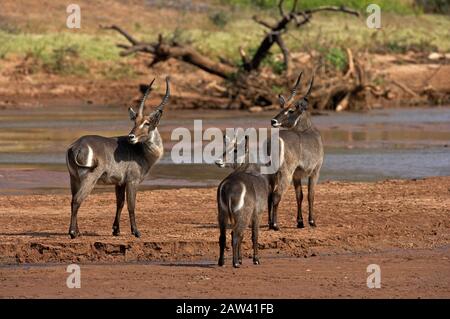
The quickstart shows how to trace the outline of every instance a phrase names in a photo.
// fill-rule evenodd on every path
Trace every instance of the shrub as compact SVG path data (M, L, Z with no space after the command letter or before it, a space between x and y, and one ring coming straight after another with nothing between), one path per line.
M332 65L338 70L343 71L347 66L347 56L345 52L340 48L332 48L326 53L325 57L326 61L330 63Z
M219 11L209 15L209 17L210 21L216 26L221 28L225 27L228 23L230 19L230 18L229 14L224 11Z

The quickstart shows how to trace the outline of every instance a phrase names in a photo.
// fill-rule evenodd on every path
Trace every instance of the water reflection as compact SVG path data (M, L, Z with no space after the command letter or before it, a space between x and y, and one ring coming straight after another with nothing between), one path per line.
M381 110L368 113L332 113L322 116L316 116L313 120L321 131L324 139L326 155L320 180L354 180L363 181L390 178L411 178L441 175L450 175L449 159L450 155L450 107ZM68 183L68 175L65 168L64 153L68 145L80 136L90 134L114 136L127 134L131 127L126 110L117 108L116 107L45 108L29 110L2 110L0 114L0 193L49 192L67 191ZM193 130L193 119L203 118L203 129L210 127L218 127L222 129L229 127L268 127L270 119L275 112L254 114L246 112L230 111L176 111L168 109L159 128L164 141L165 155L159 164L152 172L152 177L144 182L143 188L166 187L195 187L216 185L228 172L217 168L213 165L176 165L171 162L170 150L175 142L170 140L172 130L177 127L186 127Z

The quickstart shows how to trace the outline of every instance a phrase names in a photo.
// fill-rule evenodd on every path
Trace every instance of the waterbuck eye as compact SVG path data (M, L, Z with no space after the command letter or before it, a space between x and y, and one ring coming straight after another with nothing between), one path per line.
M295 111L293 109L289 109L288 112L289 113L293 113Z

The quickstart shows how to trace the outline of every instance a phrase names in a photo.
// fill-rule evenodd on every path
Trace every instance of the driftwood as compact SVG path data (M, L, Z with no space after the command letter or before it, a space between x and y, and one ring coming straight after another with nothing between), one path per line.
M151 55L152 57L149 67L172 58L188 63L226 80L220 85L215 81L206 87L208 91L212 91L217 98L229 97L228 108L242 108L255 110L254 106L263 107L278 107L277 95L272 90L273 86L284 87L290 82L291 66L289 51L283 39L283 35L288 31L288 26L292 24L298 28L310 22L313 15L320 12L339 12L352 15L359 16L357 11L341 6L325 6L300 11L297 7L298 1L294 1L291 9L287 12L283 6L284 1L280 0L278 4L278 10L281 17L276 23L270 23L254 16L253 20L265 28L267 32L261 41L253 56L248 56L243 48L239 46L239 51L242 61L241 67L223 60L215 61L187 45L179 43L173 40L166 40L160 34L157 41L152 43L139 41L118 25L101 26L101 28L117 31L128 40L129 44L119 44L118 46L123 49L120 56L125 56L139 52ZM375 96L382 96L386 94L372 85L362 65L355 60L351 51L347 48L348 60L348 68L344 74L335 73L316 77L317 81L311 95L311 104L319 110L328 109L343 110L349 108L359 108L367 106L367 95L369 91ZM261 73L260 67L262 62L268 55L274 43L280 48L286 72L284 76L275 78Z

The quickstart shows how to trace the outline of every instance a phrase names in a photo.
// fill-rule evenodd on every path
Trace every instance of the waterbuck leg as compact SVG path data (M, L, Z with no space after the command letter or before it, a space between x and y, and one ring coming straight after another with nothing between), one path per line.
M232 240L232 244L233 262L233 267L238 268L240 267L239 260L238 262L239 256L239 240L237 232L234 229L231 234Z
M115 186L116 200L116 214L115 219L113 225L113 235L115 236L119 236L120 234L120 220L121 212L123 208L125 200L125 185L117 185Z
M223 266L224 264L224 254L226 243L226 227L227 225L226 220L219 220L220 233L219 240L220 254L218 264L219 266Z
M238 261L241 266L242 264L242 252L241 254L242 248L241 250L242 246L242 243L244 235L244 232L243 231L239 232L240 235L238 237Z
M301 180L301 175L299 171L297 170L294 174L293 181L296 195L297 205L297 227L300 228L304 228L304 226L302 214L302 208L303 194Z
M133 184L127 184L126 187L127 207L128 207L130 222L131 228L131 232L135 237L139 238L141 234L140 233L137 228L135 218L135 206L136 196L137 186Z
M88 175L81 183L77 183L71 176L71 188L72 192L71 211L71 218L69 230L69 234L72 239L76 238L80 234L77 222L77 214L80 207L82 203L87 197L93 189L98 178L92 175Z
M310 226L315 227L316 225L313 209L314 204L314 200L315 186L317 183L319 176L318 172L315 172L314 174L309 177L308 184L308 197L309 215L308 219Z
M277 192L274 192L272 196L272 207L271 218L272 216L271 224L269 224L269 229L275 230L278 231L279 229L279 227L277 221L277 216L278 206L281 200L281 194Z
M255 265L259 265L260 263L259 257L258 254L258 242L259 222L259 218L255 218L255 219L252 224L252 234L253 254L253 262Z
M269 196L268 201L268 220L269 228L270 230L272 223L273 225L273 194L272 192Z
M274 191L272 195L272 223L273 224L269 225L269 229L272 229L278 231L279 229L277 218L278 207L281 200L282 195L289 185L291 181L284 175L280 175L274 185Z

